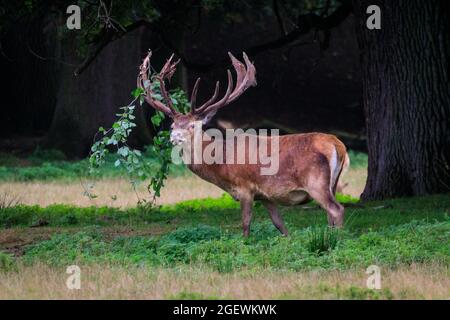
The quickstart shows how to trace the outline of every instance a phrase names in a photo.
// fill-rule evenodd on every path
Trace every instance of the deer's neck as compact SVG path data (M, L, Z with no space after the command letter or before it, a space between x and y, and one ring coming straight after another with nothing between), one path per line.
M205 155L205 148L211 145L215 141L212 139L204 139L206 134L202 129L201 136L196 137L192 136L189 142L190 146L190 150L189 154L184 161L188 160L187 167L194 173L204 179L211 182L215 183L215 181L219 164L215 163L213 164L209 163L211 162L205 161L205 156L211 156L209 151L207 155ZM223 154L225 154L225 148L223 145Z

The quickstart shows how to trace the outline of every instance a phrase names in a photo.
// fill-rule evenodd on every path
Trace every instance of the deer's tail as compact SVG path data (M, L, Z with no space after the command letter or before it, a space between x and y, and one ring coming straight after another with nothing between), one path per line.
M341 192L348 185L341 182L340 181L343 175L347 172L350 165L350 159L344 144L340 141L334 145L334 149L331 158L330 162L331 174L330 189L333 194L337 192Z

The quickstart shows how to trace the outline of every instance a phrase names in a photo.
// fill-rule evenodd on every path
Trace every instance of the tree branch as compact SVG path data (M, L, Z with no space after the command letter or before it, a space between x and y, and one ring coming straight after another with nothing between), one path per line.
M153 25L149 22L145 20L139 20L125 27L119 31L115 29L105 29L99 37L99 39L97 43L94 41L89 50L87 55L82 63L78 65L74 72L74 75L77 76L81 74L96 58L101 52L109 43L119 39L131 32L137 29L142 26L152 27Z
M110 28L103 32L97 45L94 45L85 59L75 70L75 75L79 75L91 64L104 48L108 44L113 41L119 39L128 33L142 26L146 27L157 33L164 45L173 51L180 59L182 63L186 68L200 72L207 72L214 68L223 67L229 65L229 60L227 57L215 63L203 64L196 63L189 61L186 57L170 40L165 34L163 28L156 24L145 20L139 20L119 31ZM328 16L324 17L311 13L298 16L297 28L277 39L269 41L265 43L243 49L249 56L255 56L265 51L278 49L296 40L302 36L308 34L312 29L323 30L328 30L334 28L347 18L352 11L352 6L350 1L342 0L340 5L333 13Z

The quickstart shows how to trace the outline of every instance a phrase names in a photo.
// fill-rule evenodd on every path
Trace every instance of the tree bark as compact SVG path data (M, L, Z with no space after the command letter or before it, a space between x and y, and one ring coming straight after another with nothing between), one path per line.
M383 0L354 0L354 12L357 17L357 32L361 55L363 86L363 102L365 110L369 159L367 184L361 198L365 200L448 192L450 188L450 87L449 77L450 57L450 18L447 0L401 0L397 1ZM378 5L381 9L381 29L369 30L366 26L366 21L369 16L366 12L368 5Z

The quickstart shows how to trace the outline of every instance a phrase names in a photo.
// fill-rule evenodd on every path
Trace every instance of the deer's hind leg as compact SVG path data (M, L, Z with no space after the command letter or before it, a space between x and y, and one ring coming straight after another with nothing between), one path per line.
M288 231L284 224L283 220L275 204L274 203L267 200L263 200L261 201L265 207L269 212L272 221L275 226L284 236L288 236Z
M308 194L315 200L316 200L323 209L327 211L328 222L329 226L342 227L344 220L344 207L340 204L337 201L334 194L333 186L330 186L330 176L329 172L325 171L309 183L307 190Z
M322 208L327 211L328 225L334 227L342 227L344 220L344 207L340 204L337 201L328 188L325 190L318 191L316 190L312 190L309 192L312 198L317 201Z

